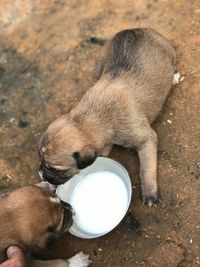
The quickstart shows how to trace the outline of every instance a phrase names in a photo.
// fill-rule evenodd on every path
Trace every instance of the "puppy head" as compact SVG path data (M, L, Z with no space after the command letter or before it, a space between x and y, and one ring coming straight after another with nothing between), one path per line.
M25 186L14 191L8 196L7 205L9 211L12 215L12 219L14 224L14 228L16 232L16 239L19 244L30 249L34 251L48 246L54 241L58 234L68 229L72 224L72 212L70 209L66 209L62 206L58 197L54 193L49 190L45 189L41 189L35 186Z
M88 134L83 131L74 121L72 121L68 115L64 115L52 123L42 137L39 143L39 154L41 162L40 171L42 178L53 184L58 185L66 182L70 178L77 173L82 169L90 165L95 161L96 157L96 152L91 139Z

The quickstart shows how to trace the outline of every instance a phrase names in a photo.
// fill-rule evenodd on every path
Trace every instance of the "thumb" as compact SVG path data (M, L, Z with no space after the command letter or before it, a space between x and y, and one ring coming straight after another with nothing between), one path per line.
M14 258L23 258L23 254L20 248L19 248L15 246L10 246L7 251L7 255L9 259Z
M25 261L23 253L20 248L19 248L15 246L10 246L7 250L7 254L8 260L7 260L1 264L0 265L2 267L25 267Z
M19 247L15 246L10 246L7 251L7 255L9 259L9 261L11 261L15 264L13 264L9 266L16 267L25 267L25 260L24 255L22 251Z

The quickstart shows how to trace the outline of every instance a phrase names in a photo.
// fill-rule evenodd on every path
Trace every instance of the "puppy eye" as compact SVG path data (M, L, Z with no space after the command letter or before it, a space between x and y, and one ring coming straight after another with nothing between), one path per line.
M58 234L54 232L49 232L47 239L45 243L45 247L48 248L50 248L54 243L58 236Z
M55 226L51 225L49 227L48 225L47 232L55 232Z

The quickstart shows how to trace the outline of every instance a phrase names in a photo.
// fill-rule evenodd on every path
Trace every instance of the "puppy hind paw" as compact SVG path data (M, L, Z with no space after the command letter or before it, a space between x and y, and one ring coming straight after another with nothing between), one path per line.
M180 81L181 76L179 72L177 71L174 72L173 80L172 84L175 85L179 83Z
M69 264L69 267L86 267L90 265L91 261L89 260L89 256L88 254L84 254L82 251L78 253L72 257L68 260Z

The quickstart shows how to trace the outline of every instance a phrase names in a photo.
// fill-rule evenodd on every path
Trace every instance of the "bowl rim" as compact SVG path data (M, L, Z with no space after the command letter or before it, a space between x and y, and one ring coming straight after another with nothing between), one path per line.
M123 177L122 177L118 175L122 180L124 184L127 191L128 199L127 203L126 210L121 218L118 223L117 223L110 229L102 233L98 234L96 234L88 233L79 228L77 229L74 224L69 228L68 232L77 237L84 239L92 239L100 237L109 233L115 229L122 221L128 212L132 197L132 185L130 177L127 170L126 169L121 163L116 160L110 158L104 157L97 157L97 158L93 164L82 170L77 174L71 178L65 183L64 184L57 187L56 192L56 193L60 199L61 198L63 202L63 200L59 195L59 190L63 187L68 183L71 182L72 184L73 179L76 179L80 181L89 174L84 175L80 175L89 169L96 164L98 164L98 159L101 160L108 162L111 164L113 164L117 167L122 171L124 172L124 173ZM76 187L79 182L73 184L72 186L72 190ZM91 174L95 172L91 172L90 174ZM125 183L124 179L125 180L127 181ZM117 174L114 172L113 172L113 173Z

